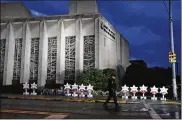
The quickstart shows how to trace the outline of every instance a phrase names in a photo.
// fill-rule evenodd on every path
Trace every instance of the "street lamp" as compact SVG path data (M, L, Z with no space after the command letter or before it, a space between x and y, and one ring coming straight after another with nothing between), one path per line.
M173 30L173 23L172 19L173 21L172 16L172 9L171 0L169 0L169 15L170 29L170 33L171 47L171 51L173 55L173 57L175 57L175 59L176 59L176 56L174 49L174 45ZM176 60L172 59L174 60L173 61L172 63L171 61L172 67L172 73L173 79L172 77L173 87L173 91L174 99L178 99L177 91L176 78L176 65L175 67Z

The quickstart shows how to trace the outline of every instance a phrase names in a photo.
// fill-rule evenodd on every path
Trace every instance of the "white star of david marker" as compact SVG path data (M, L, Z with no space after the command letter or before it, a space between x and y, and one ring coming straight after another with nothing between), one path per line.
M35 81L32 85L31 83L31 88L36 89L37 88L37 84L35 84Z
M131 88L130 86L131 90L132 91L137 91L137 88L134 84Z
M141 91L144 90L142 91L147 91L147 87L143 85L140 87L140 91Z
M85 89L85 86L82 84L81 83L80 89L83 90Z
M158 93L158 88L155 87L155 85L151 88L151 92L155 92Z
M78 84L77 86L75 82L73 86L72 84L72 89L77 89L78 88Z
M93 86L90 85L90 83L87 87L88 90L93 90Z
M165 88L164 85L161 89L160 87L160 93L167 93L168 89L169 88Z
M128 91L129 86L128 88L125 84L122 88L122 90L124 90Z
M29 88L29 84L26 82L27 83L23 84L23 89Z
M67 83L68 84L64 85L65 89L70 89L70 85Z

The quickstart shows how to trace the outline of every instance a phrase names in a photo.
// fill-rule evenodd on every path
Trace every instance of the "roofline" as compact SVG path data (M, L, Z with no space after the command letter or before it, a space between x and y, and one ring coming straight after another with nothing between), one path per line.
M27 8L25 6L23 3L24 2L21 2L22 6L27 10L31 17L32 17L32 15L31 11Z
M112 28L113 29L117 32L119 31L111 24L110 23L103 15L99 13L101 18L103 18L108 24L109 22L109 24Z
M129 46L129 43L126 38L122 36L120 32L111 24L109 22L102 14L98 13L91 13L89 14L75 14L71 15L69 14L63 15L59 15L43 16L34 16L22 18L4 18L0 20L0 23L4 23L15 22L19 22L34 21L42 21L46 19L47 20L51 20L55 19L53 20L58 19L58 20L61 19L66 19L77 18L75 19L81 18L85 18L92 17L96 18L100 17L104 19L105 21L109 23L109 24L112 28L113 29L120 34L120 35L128 44ZM15 2L18 3L23 4L24 8L26 8L31 14L30 10L27 9L22 2Z
M24 9L28 11L28 13L30 16L31 18L32 16L32 15L31 11L27 8L25 6L23 3L24 2L16 1L12 1L10 2L4 2L0 3L1 5L4 4L20 4ZM4 18L3 17L3 19L4 19Z
M100 16L100 14L76 14L74 15L57 15L45 16L33 17L19 18L7 18L1 19L0 23L4 23L15 22L19 22L34 21L38 21L49 20L53 20L58 19L56 20L64 19L68 19L77 18L75 19L82 18L87 18L91 17L96 18Z
M114 28L116 32L117 31L123 39L124 40L128 43L129 46L129 42L128 41L117 29L111 24L110 23L101 13L100 15L101 17L110 24L111 27L112 25L113 30Z

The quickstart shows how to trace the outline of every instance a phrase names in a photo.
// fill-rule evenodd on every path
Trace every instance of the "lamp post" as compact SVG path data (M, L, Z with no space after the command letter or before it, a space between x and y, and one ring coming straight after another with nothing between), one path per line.
M174 45L173 30L173 22L172 13L172 9L171 0L169 0L169 15L170 29L170 33L171 47L171 52L174 53L175 53L174 49ZM172 74L173 78L172 79L173 87L173 91L174 99L177 99L178 98L177 93L176 77L176 65L175 67L176 63L174 61L172 64Z
M178 77L178 60L176 63L176 70L177 72L176 73Z

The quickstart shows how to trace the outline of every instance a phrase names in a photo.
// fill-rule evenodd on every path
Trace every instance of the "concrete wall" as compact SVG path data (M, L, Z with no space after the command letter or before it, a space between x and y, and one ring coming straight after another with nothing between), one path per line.
M6 51L6 55L5 57L7 61L5 64L5 69L3 83L5 85L12 85L13 70L14 58L14 54L15 38L23 38L23 45L22 49L23 52L21 56L22 58L21 75L20 82L22 83L29 82L30 62L30 54L31 38L35 38L36 37L40 38L39 45L39 63L38 72L39 70L38 77L38 85L41 86L45 84L46 83L47 71L47 60L48 50L47 52L48 46L48 37L57 37L57 54L56 83L60 83L62 84L64 83L65 61L65 37L70 36L76 36L76 52L75 69L78 70L83 70L83 46L84 48L83 40L83 36L88 35L94 35L95 33L95 19L93 18L86 18L82 19L78 18L78 19L74 18L76 19L69 19L49 20L39 21L17 22L13 22L9 24L4 23L1 23L1 39L6 39L7 44Z
M114 68L114 69L118 66L116 65L121 65L124 67L125 71L129 64L129 44L127 40L123 37L120 34L107 20L102 17L99 17L99 51L99 69L110 68ZM101 25L102 23L110 29L115 35L115 39L113 38L107 33L102 29L101 30Z
M7 23L2 23L1 25L1 29L0 33L1 31L1 37L0 35L1 39L6 39L7 27Z
M89 35L95 35L95 68L103 69L106 68L116 68L116 66L121 64L126 67L129 63L129 55L128 42L123 39L120 39L120 34L102 17L90 17L86 18L82 18L56 19L47 20L46 18L43 20L37 20L25 22L10 22L9 24L1 23L1 39L6 38L6 53L5 57L6 61L5 60L4 74L3 85L11 85L12 83L13 70L14 58L14 54L15 38L23 38L23 42L21 64L21 75L20 82L24 83L29 81L30 61L30 54L31 38L36 38L36 37L40 38L39 43L39 56L38 77L38 86L42 86L46 83L47 71L48 37L57 37L57 49L56 72L56 83L64 84L65 68L65 37L70 36L76 36L76 44L75 67L76 73L83 70L83 63L84 57L83 59L84 42L83 37ZM101 28L101 23L107 26L115 35L115 40L107 33Z
M19 2L14 2L12 3L1 3L1 19L6 18L20 18L31 17L31 14L29 10L24 7L23 3Z
M69 14L78 14L93 13L97 13L98 11L96 0L86 0L88 1L79 0L75 1L77 0L70 0L70 3Z
M104 18L100 17L99 22L99 27L98 25L99 29L99 69L109 68L113 68L115 69L118 64L118 59L119 55L118 57L117 43L118 41L117 32ZM102 29L101 30L102 22L103 24L103 25L107 26L115 35L115 39L113 38L107 33Z
M129 45L128 41L127 41L123 38L121 36L121 42L122 40L121 45L121 52L122 60L122 64L125 70L126 70L126 69L129 65L130 64L129 61Z

